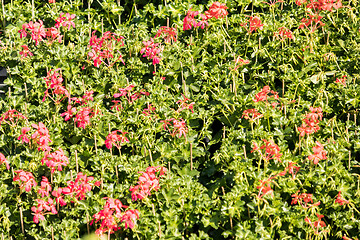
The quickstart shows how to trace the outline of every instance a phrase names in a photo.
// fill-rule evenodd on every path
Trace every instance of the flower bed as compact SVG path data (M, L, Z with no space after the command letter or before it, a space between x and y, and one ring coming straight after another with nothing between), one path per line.
M287 239L356 239L360 235L359 214L359 169L360 165L358 113L360 97L358 68L359 6L353 1L330 0L274 1L269 2L228 0L224 2L175 1L87 1L14 1L2 5L0 41L0 65L7 69L6 87L0 95L0 231L2 239L80 239L92 233L108 239Z

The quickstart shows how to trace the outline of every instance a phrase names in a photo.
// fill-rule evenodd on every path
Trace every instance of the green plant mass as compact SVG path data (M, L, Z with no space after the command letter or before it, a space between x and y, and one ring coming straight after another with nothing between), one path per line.
M0 19L0 239L70 239L286 239L358 239L360 235L360 129L359 125L360 93L359 57L360 45L360 5L354 0L228 0L224 1L190 0L66 0L5 0L1 2Z

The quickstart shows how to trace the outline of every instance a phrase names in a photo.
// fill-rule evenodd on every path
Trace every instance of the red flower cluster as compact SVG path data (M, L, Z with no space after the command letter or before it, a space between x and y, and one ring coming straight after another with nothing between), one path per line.
M340 205L348 204L351 202L348 200L346 200L342 197L341 192L342 191L339 191L337 196L337 200L336 198L335 203L338 203Z
M163 128L166 130L167 129L173 137L177 135L178 133L178 138L179 138L183 135L186 139L186 134L188 131L188 129L186 125L186 122L181 118L178 120L174 118L170 118L172 119L161 120L160 122L164 123L163 124ZM169 127L169 125L171 126L172 124L172 131Z
M38 190L38 194L40 194L43 199L45 196L49 196L50 192L52 189L52 188L48 180L45 176L42 176L42 180L40 184L40 188Z
M250 16L248 22L242 23L241 26L244 27L245 27L249 34L258 30L258 29L262 30L264 25L265 24L261 24L261 20L260 17L256 16Z
M44 28L43 21L39 20L39 22L36 22L34 23L31 21L22 25L22 29L18 31L20 34L20 38L27 37L28 31L32 32L30 34L33 41L35 41L35 45L37 46L46 36L46 29Z
M178 108L177 112L180 112L184 110L184 109L188 109L191 110L192 113L194 113L193 109L193 105L195 104L194 102L188 103L186 103L192 101L184 96L186 95L184 95L182 93L183 99L178 100L176 103L179 104L179 108Z
M345 75L343 76L341 77L343 78L337 78L335 82L338 83L342 84L345 88L346 86L346 79L347 81L346 77L348 76Z
M259 192L257 197L260 199L264 196L268 194L274 195L273 194L273 189L272 189L270 184L274 181L271 180L275 177L271 177L265 180L259 180L261 184L255 188L259 189Z
M144 53L143 57L147 57L149 60L153 60L153 65L159 64L161 59L160 54L161 53L163 49L160 44L161 43L154 43L154 39L152 38L151 37L149 41L143 41L144 46L141 50L140 53L142 54Z
M261 91L255 95L255 99L252 101L257 102L264 102L268 103L268 99L271 98L278 100L279 99L278 92L276 92L272 90L271 91L269 86L264 86L262 90L263 91ZM275 102L271 103L272 107L275 108L278 103L279 102ZM268 95L271 94L273 95Z
M1 152L0 155L0 164L3 164L3 162L6 166L7 170L11 169L10 168L9 163L5 157Z
M257 151L265 161L270 161L271 159L275 159L280 162L281 162L280 157L283 155L280 153L280 149L279 146L272 141L273 140L268 141L264 139L262 141L266 144L261 145L259 149L259 146L254 141L253 145L254 144L253 150L251 152ZM261 149L265 149L265 154L262 153Z
M55 41L61 42L63 36L61 34L59 30L60 26L68 26L68 30L71 26L75 27L74 21L70 21L76 16L74 14L70 15L68 12L64 17L64 13L61 13L59 18L56 21L55 27L45 28L43 22L40 20L34 23L31 21L28 23L22 25L22 29L18 31L20 34L20 38L24 38L29 34L31 35L31 39L34 41L36 46L42 41L46 38L48 39L48 43L51 44ZM22 55L22 59L26 57L27 55L32 56L32 53L28 49L26 45L23 45L24 50L20 54Z
M311 162L312 160L314 164L318 164L319 160L323 160L327 159L326 155L326 151L325 151L323 146L320 142L316 141L316 147L315 145L312 149L314 153L314 154L308 156L308 158Z
M61 13L59 18L58 18L54 21L56 21L55 27L58 28L60 28L60 26L67 27L69 31L71 26L74 28L75 28L75 24L72 20L77 16L74 14L66 13Z
M45 219L44 215L49 213L50 211L52 214L56 214L58 213L54 204L54 203L53 199L49 198L48 199L47 201L46 201L42 199L36 199L37 203L37 207L34 206L30 209L35 213L33 219L34 223L39 223L39 220L45 220Z
M23 127L21 130L22 133L17 139L22 141L22 143L29 143L30 141L26 133L31 130L30 129L29 127Z
M15 173L17 174L13 179L14 182L17 182L17 180L20 184L20 189L25 189L26 192L30 192L32 187L38 186L37 185L37 184L32 173L23 171L24 170L16 170Z
M95 67L100 67L101 63L105 63L108 67L112 67L119 59L125 66L125 63L120 53L116 60L111 63L110 59L114 58L114 51L116 47L120 47L124 46L123 37L109 31L105 32L101 38L97 38L95 34L96 30L92 34L88 48L91 48L91 50L88 54L88 55L93 62ZM107 63L104 61L107 60Z
M154 113L155 113L156 109L155 107L152 107L152 104L149 104L147 108L146 107L142 113L146 116L149 116ZM150 117L149 117L150 119L152 118Z
M124 96L127 100L129 104L133 103L135 101L143 96L143 95L148 96L150 95L150 93L143 90L133 93L132 92L132 91L135 86L134 85L130 85L127 87L123 88L119 88L120 93L116 93L112 96L115 98L122 97ZM120 101L113 100L112 102L113 102L116 104L112 107L117 107L117 111L118 109L117 105Z
M306 7L307 8L312 9L316 11L324 10L327 11L332 11L333 7L335 10L342 7L342 3L341 0L297 0L296 3L298 5L307 4Z
M49 96L55 103L59 103L66 97L70 98L70 95L66 88L62 85L63 80L62 75L57 71L61 71L60 67L57 69L53 69L48 72L46 77L44 79L46 82L47 88L44 93L44 97L42 101L44 102L47 96ZM56 99L49 95L49 89L52 89L53 93L53 97L55 95L59 97Z
M108 149L111 149L114 144L119 150L121 148L121 144L128 142L129 142L128 138L124 135L128 133L127 132L123 132L119 130L114 130L116 131L113 131L106 137L105 144ZM119 132L120 134L117 133Z
M135 209L136 210L126 210L123 214L122 209L129 207L122 204L120 200L106 197L103 199L107 199L106 203L103 209L97 213L93 215L93 219L90 224L91 226L94 222L96 223L101 221L101 226L94 232L98 235L107 234L111 234L120 229L121 227L118 226L118 222L125 222L125 229L129 228L131 229L135 227L136 220L139 219L139 211Z
M46 163L47 166L51 169L51 173L54 173L57 168L58 171L62 171L62 166L67 166L69 163L68 157L66 156L61 148L59 148L59 150L49 154L45 153L45 155L42 159L42 164Z
M162 26L161 26L159 30L158 29L156 36L155 34L155 38L158 37L163 36L165 41L166 42L170 43L171 41L176 42L177 40L177 33L176 29L172 27Z
M324 217L324 215L322 215L316 214L318 219L319 220L317 220L313 222L312 222L310 218L306 217L305 220L307 222L310 224L315 233L316 234L317 234L320 232L318 231L320 227L324 227L326 226L325 222L320 219Z
M160 187L159 183L159 179L156 175L159 171L159 177L166 174L167 169L166 168L161 166L153 167L151 166L146 169L146 172L138 172L143 174L139 177L138 185L135 186L130 188L132 200L135 201L139 199L143 199L150 195L151 195L151 191L153 190L157 191Z
M48 43L51 44L55 41L59 41L57 42L61 43L62 37L63 37L60 32L58 28L54 27L52 27L47 29L46 35L48 39Z
M31 53L27 45L22 45L21 47L24 49L18 53L21 55L21 60L25 59L28 55L29 57L33 56L33 55L32 51Z
M77 127L82 127L84 130L87 125L90 125L90 121L92 117L97 116L95 115L99 113L99 111L95 111L93 108L85 106L91 101L93 101L93 91L86 91L84 95L80 98L81 97L77 97L69 98L69 104L67 107L67 111L62 113L61 116L64 117L65 122L69 120L74 116L75 112L76 114L74 121L77 125ZM72 104L79 104L81 108L76 109ZM70 102L73 101L73 103Z
M228 9L229 8L225 4L218 2L214 2L210 7L208 11L205 11L205 14L207 19L216 18L216 19L220 18L224 18L228 13L226 9Z
M281 40L282 41L286 40L287 38L290 39L295 40L295 36L294 38L292 31L288 29L285 27L280 27L279 29L278 27L278 32L275 32L274 35L276 38Z
M92 108L88 107L82 107L77 113L74 121L77 123L77 127L85 129L86 126L89 125L90 125L90 119L96 115L96 113Z
M220 18L224 18L228 13L226 9L228 9L226 5L222 3L218 2L214 2L210 7L208 11L205 11L205 15L201 14L197 11L191 11L191 7L188 11L183 21L183 30L190 30L193 28L202 27L200 28L204 30L205 26L208 26L208 20L212 18L216 18L216 19ZM199 16L202 19L198 21L194 18L199 15Z
M296 175L300 169L300 167L294 165L297 164L293 162L289 162L288 167L286 167L284 171L278 174L280 176L285 176L287 172L292 175L292 179L295 179Z
M93 185L99 185L98 182L92 183L90 182L94 180L94 177L88 177L81 172L79 172L76 177L75 182L73 181L69 181L67 182L68 186L63 188L62 189L62 193L66 195L71 195L69 196L73 197L78 200L84 200L87 192L91 191Z
M15 127L20 119L27 119L26 117L16 110L12 109L14 110L9 110L4 113L0 116L0 127L1 125L1 124L5 123L13 127Z
M309 135L309 134L317 132L320 128L318 125L323 116L321 107L316 108L310 107L311 114L309 112L303 120L304 123L299 127L298 128L301 137L305 136L305 134Z
M53 141L50 138L49 132L45 125L41 122L40 121L38 125L34 124L30 125L37 130L31 136L32 139L38 147L39 152L40 150L48 152L52 149L51 148L48 144ZM24 135L22 135L23 137L24 140ZM19 139L21 137L20 135Z
M188 11L188 12L183 21L183 30L190 30L193 28L201 27L201 29L204 29L206 24L207 27L208 26L207 17L201 13L200 16L198 11L191 11L191 7ZM198 23L197 20L195 18L198 14L201 18L201 19Z
M65 122L66 121L70 120L75 113L76 112L76 108L75 108L70 105L67 106L67 111L63 113L59 114L63 117L64 117Z
M299 189L296 193L291 195L291 197L293 197L291 204L293 205L298 204L304 208L305 209L315 206L319 206L320 205L320 201L314 204L313 203L312 194L304 193L303 193L299 195L297 194L301 191ZM310 203L311 203L311 205L307 205Z
M302 22L299 27L299 29L302 29L306 27L308 29L313 33L317 29L325 25L321 20L323 17L317 14L313 15L312 14L308 14L308 18L304 18L300 21Z
M261 114L256 110L258 109L248 109L243 111L242 118L249 119L251 121L255 121L255 120L260 118L263 117L263 114Z
M61 194L63 193L63 189L61 188L57 188L57 190L54 190L52 193L52 194L55 198L55 201L62 206L65 206L66 204L66 203L62 195Z

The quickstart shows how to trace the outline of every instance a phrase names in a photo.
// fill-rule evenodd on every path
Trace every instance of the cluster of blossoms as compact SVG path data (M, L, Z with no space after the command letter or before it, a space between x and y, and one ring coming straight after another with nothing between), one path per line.
M74 13L71 15L68 13L61 13L59 18L56 19L55 27L45 28L42 20L40 20L35 22L31 21L22 25L22 29L18 31L20 34L20 38L24 38L30 35L32 40L35 41L35 46L46 39L48 44L52 44L53 42L57 41L61 44L62 36L59 30L61 26L67 27L69 31L71 25L74 29L76 24L72 21L75 17ZM22 60L28 56L33 56L33 53L31 53L27 45L22 45L23 51L20 51L21 58Z
M285 41L286 39L290 39L295 40L295 38L292 32L292 31L285 27L280 27L279 29L278 27L278 32L275 32L274 35L276 38L282 40L280 41Z
M149 96L150 94L151 93L144 91L146 90L141 90L137 92L132 92L134 87L135 87L134 85L130 85L127 87L123 88L119 88L120 93L115 93L113 96L114 98L125 97L129 104L131 104L143 96ZM119 109L122 109L122 105L117 105L122 103L118 100L112 100L112 101L115 105L111 109L116 108L117 111L119 111Z
M316 214L318 219L316 221L312 222L310 218L306 217L305 220L305 222L309 223L314 231L316 233L314 234L319 234L319 229L320 227L324 227L326 226L325 222L320 219L324 217L324 215L322 215Z
M52 188L48 179L44 176L42 176L42 180L40 184L40 188L38 190L38 194L40 194L43 199L45 196L49 196L52 189Z
M67 183L67 187L62 188L62 193L69 196L74 198L79 201L80 200L84 200L87 192L90 192L93 186L100 186L100 182L98 181L97 181L93 183L92 182L94 179L94 177L90 176L89 177L81 172L79 172L76 177L75 181L68 181Z
M338 83L342 84L345 88L346 86L346 82L347 78L346 80L347 76L345 75L343 76L341 77L343 78L337 78L335 82Z
M172 27L162 26L161 26L157 32L157 35L156 33L155 38L162 36L164 37L164 41L170 43L171 41L176 42L177 40L177 33L176 29Z
M308 156L308 159L314 163L315 165L319 163L319 160L323 160L327 159L326 155L326 151L325 151L323 146L320 142L316 141L316 147L315 145L312 149L314 153L314 154Z
M302 22L299 27L301 29L306 27L306 28L310 30L310 32L314 32L317 29L325 25L321 20L324 17L320 16L320 11L332 11L340 8L343 7L342 4L341 0L308 0L310 1L304 0L296 0L296 4L300 6L304 4L306 4L306 8L314 11L315 13L314 14L310 13L308 13L308 18L304 18L300 21Z
M70 98L70 95L66 88L62 85L63 80L60 67L57 69L53 69L48 72L46 77L43 79L47 82L46 83L47 88L44 93L43 102L45 101L46 97L50 97L54 102L58 104L59 103L66 97ZM52 89L52 93L53 94L49 95L49 90ZM54 100L54 96L55 94L56 98Z
M84 200L86 192L91 191L92 185L99 186L100 182L90 183L93 179L93 177L88 177L80 172L77 176L75 183L71 181L67 182L69 187L61 188L60 187L53 191L51 185L48 180L45 176L43 176L38 193L42 198L36 199L37 205L32 207L31 209L34 213L33 222L38 224L40 220L45 220L45 215L50 214L57 214L59 209L59 205L64 206L67 204L64 198L65 195L69 195L76 198L78 200ZM27 179L19 179L23 181L28 180L25 182L29 185L24 188L29 187L27 191L31 191L31 186L35 187L36 183L33 178L31 173L27 173L20 170L19 171L22 177L26 174ZM58 204L58 210L56 210L56 204ZM54 199L51 198L50 193L54 198ZM14 179L14 181L18 179Z
M190 10L192 9L188 10L187 14L184 19L183 22L183 30L190 30L193 28L201 27L201 29L204 29L208 24L206 15L200 14L200 16L198 11L192 11ZM199 22L194 18L198 15L199 15L201 19Z
M193 108L193 104L194 106L195 102L191 102L191 100L185 97L186 96L182 94L183 97L184 98L179 100L175 103L179 104L179 108L178 108L177 112L180 112L184 110L184 109L188 109L193 113L194 113ZM192 103L187 103L190 102Z
M4 163L8 171L10 168L10 167L9 163L5 157L1 152L0 155L0 164L3 164Z
M126 209L128 206L123 205L120 200L107 197L103 198L107 200L102 210L97 213L93 215L93 219L90 224L91 226L94 222L96 223L101 221L100 227L94 232L98 235L111 234L120 229L119 223L125 222L125 229L129 228L132 229L135 227L136 221L139 217L139 211L135 209L134 211L129 209L122 213L122 209Z
M298 204L304 208L305 209L315 206L319 206L320 205L320 201L316 203L313 203L312 194L305 193L297 194L301 191L299 189L296 193L291 195L292 199L293 197L291 204L294 205ZM311 204L311 205L308 204L312 203Z
M20 38L28 37L26 36L30 33L32 41L36 41L35 42L36 47L46 36L46 29L43 24L43 20L39 20L39 22L35 22L35 23L31 21L22 25L22 29L18 31L20 34Z
M43 151L48 152L52 149L51 148L49 145L50 141L51 143L52 141L50 138L49 132L45 125L41 122L38 123L40 124L32 124L31 126L35 129L36 129L34 133L30 136L33 141L38 147L38 151ZM19 136L18 140L20 140L20 139L24 142L29 142L29 140L26 134L26 132L30 130L29 128L22 128L22 132L23 134Z
M168 119L159 121L162 122L164 130L168 130L173 138L175 136L178 134L178 138L181 138L182 134L186 139L186 134L188 131L188 129L186 125L186 122L181 118L179 119L172 118ZM173 127L172 128L171 130L169 126Z
M281 176L285 176L287 172L288 173L292 175L292 179L295 179L297 173L299 172L300 168L301 167L295 166L297 164L293 162L289 162L288 165L288 167L284 168L286 169L277 175Z
M303 120L303 123L300 128L299 126L298 129L301 137L305 136L305 134L310 135L308 134L316 133L321 128L318 125L323 116L322 109L321 107L316 108L312 107L310 107L310 110L311 112L307 114Z
M119 149L121 148L121 144L128 142L129 142L128 138L124 135L128 133L118 130L114 130L116 131L113 131L106 137L105 144L108 149L110 149L114 146L113 145L117 147Z
M130 188L132 200L135 201L139 199L141 200L145 198L150 195L151 195L151 191L155 190L156 192L160 187L159 182L159 178L160 177L166 174L167 170L166 168L161 166L153 167L152 166L147 168L145 172L138 172L143 174L139 177L138 185L131 187ZM155 173L159 173L159 177Z
M25 59L28 55L29 57L33 56L33 55L32 51L31 53L27 45L22 45L21 47L24 49L18 53L21 55L21 60Z
M55 206L54 202L52 198L48 198L47 201L46 201L42 199L36 199L37 204L36 208L34 205L31 209L33 213L34 212L33 222L35 223L39 223L39 220L45 220L45 219L44 215L49 213L50 211L52 214L56 214L58 213Z
M241 24L241 26L245 28L249 34L258 30L262 30L264 25L265 24L261 24L261 20L260 17L256 16L248 16L249 18L247 22Z
M348 200L346 200L342 197L341 192L341 191L339 191L337 197L335 201L335 203L338 203L340 205L348 204L351 202Z
M334 7L335 10L340 8L343 7L342 4L341 0L297 0L295 3L299 6L306 4L306 8L311 9L317 11L323 10L326 11L332 11Z
M90 125L90 119L96 115L97 113L96 111L89 107L83 107L79 109L76 115L74 120L77 125L77 127L85 129L86 127L86 126Z
M257 151L261 156L261 158L268 162L269 161L272 159L274 159L280 162L281 162L280 157L283 155L280 153L280 149L278 145L276 144L271 140L269 141L265 139L263 139L264 144L259 147L256 142L252 143L254 144L253 150L251 152ZM264 149L265 149L265 153L263 154L261 150Z
M225 4L218 2L214 2L210 7L208 11L205 11L206 19L217 18L215 19L222 18L223 18L228 15L228 13L226 9L228 9L229 8Z
M246 109L248 110L244 110L242 114L242 118L243 118L247 119L251 121L255 121L256 119L260 119L264 115L260 113L256 110L258 109Z
M270 194L273 195L273 189L271 187L272 179L276 178L274 177L270 177L267 179L263 180L259 180L261 184L258 186L255 187L260 190L257 196L260 200L263 196Z
M301 23L302 22L299 27L301 29L305 28L305 27L310 30L311 33L315 32L315 30L325 25L321 20L323 17L319 15L315 14L315 15L309 13L308 16L308 18L305 18L301 19Z
M54 27L50 27L52 28L48 28L46 32L47 40L48 40L48 44L51 44L56 41L60 43L62 42L62 37L63 37L60 32L58 28Z
M276 92L272 90L271 91L269 86L264 86L262 90L258 93L255 95L255 99L252 100L255 102L263 102L270 103L267 101L271 98L275 100L277 100L279 99L278 92ZM272 101L271 105L274 109L278 103L277 101L273 102ZM270 94L272 95L269 95Z
M84 95L80 98L77 97L69 98L69 103L67 107L67 111L61 113L61 116L65 118L63 119L66 121L70 120L75 114L74 122L77 124L77 127L85 129L87 127L86 126L90 125L90 121L92 117L96 116L99 112L88 106L89 102L94 100L93 99L93 91L86 91ZM79 104L80 105L77 110L74 106L75 104Z
M71 27L75 28L75 24L72 20L77 16L74 14L66 13L61 13L59 17L55 20L56 22L55 26L56 28L60 28L61 26L66 27L69 31Z
M16 170L15 173L17 174L13 179L14 182L19 182L20 184L20 189L23 190L25 189L26 192L30 192L32 187L38 186L37 185L37 184L32 173L23 171L24 170Z
M48 180L44 175L40 184L40 188L38 190L38 194L40 194L42 198L47 197L45 199L36 199L37 205L38 206L34 206L30 209L34 212L33 222L38 224L40 220L45 220L45 215L50 214L57 214L58 212L56 209L54 200L50 197L50 193L52 189L52 188ZM62 206L67 204L65 202Z
M0 116L0 126L5 123L11 126L11 127L15 127L17 124L19 120L23 119L23 120L27 119L25 116L16 110L15 109L11 109L7 111Z
M297 163L289 162L288 167L285 168L284 171L281 172L264 180L259 180L261 184L258 186L255 187L260 190L257 196L260 199L264 196L268 194L274 195L273 194L273 190L271 187L271 183L273 183L273 179L275 179L280 176L284 176L288 173L292 175L292 179L295 179L295 177L297 173L300 169L300 167L294 165Z
M145 57L152 61L153 65L159 64L161 59L160 54L163 50L163 49L160 44L161 43L155 43L153 38L149 38L151 39L148 41L143 41L143 43L144 47L141 49L140 53L145 55L142 56Z
M108 67L112 67L117 61L121 61L125 66L125 63L122 58L122 56L118 51L118 57L112 62L109 60L114 58L114 53L116 48L124 46L123 37L109 31L105 32L101 38L98 38L95 34L96 31L94 31L90 40L88 48L91 48L91 50L88 54L88 56L93 63L95 67L99 67L103 63L107 65Z
M205 14L201 14L197 11L191 11L191 9L189 9L183 21L183 30L190 30L193 28L202 27L200 28L204 30L205 26L208 26L208 22L207 20L214 18L218 19L219 18L223 18L228 14L227 10L225 10L229 8L224 4L218 2L214 2L210 7L208 11L205 11ZM194 18L199 15L199 16L202 19L198 21Z
M149 104L147 108L146 107L142 113L145 115L143 116L149 116L149 117L151 121L151 117L150 116L155 113L156 109L156 108L151 105L153 104Z
M42 159L42 164L46 164L51 170L51 174L55 172L55 170L62 171L62 166L67 166L69 163L68 157L64 154L64 152L60 147L59 150L56 151L52 153L45 153L45 155Z

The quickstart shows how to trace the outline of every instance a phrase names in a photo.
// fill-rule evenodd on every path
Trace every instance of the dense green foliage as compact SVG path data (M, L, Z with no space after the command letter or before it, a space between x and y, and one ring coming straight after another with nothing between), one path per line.
M112 239L335 239L360 237L359 187L360 167L359 115L360 91L359 59L360 44L360 8L356 1L342 1L342 7L316 10L308 7L309 1L299 5L292 1L267 3L259 0L226 0L228 16L208 19L208 26L183 30L183 21L190 9L204 14L214 2L189 0L139 1L88 1L72 0L53 3L38 0L30 1L13 0L4 2L1 9L0 66L5 67L9 74L0 97L0 152L6 157L10 170L0 161L0 232L3 239L79 239L99 228L100 222L90 225L93 216L103 208L107 197L119 199L123 204L140 211L135 227L125 229L124 223L117 220L121 229L110 235ZM32 207L37 205L42 175L48 178L53 189L67 187L67 181L74 181L78 171L102 182L100 186L93 185L83 201L64 195L67 205L58 208L58 214L45 214L45 220L34 224ZM18 139L24 127L30 127L28 138L37 130L31 124L44 123L49 132L51 152L62 148L70 162L61 170L52 172L42 161L46 153L39 150L35 140L25 143ZM78 114L82 106L66 96L58 98L45 79L52 68L62 75L62 84L72 97L81 98L86 92L93 91L93 99L86 102L92 117L84 127L79 127L74 117L65 122L63 115L71 101ZM19 38L23 24L42 20L45 28L53 28L61 13L75 14L74 26L60 26L62 40L50 42L47 38L37 43L30 36ZM142 200L132 201L130 187L135 186L141 173L149 166L167 167L167 174L159 180L159 189ZM94 30L99 39L107 30L125 38L112 48L114 56L96 66L90 56L90 39ZM13 181L20 169L32 173L38 185L29 192L19 188L19 181ZM161 61L155 65L140 52L152 37L159 45ZM116 130L124 131L129 141L109 149L106 145L108 134ZM166 42L162 37L154 38L161 26L174 27L177 32L177 41ZM138 93L138 99L126 100L127 94L116 99L113 95L133 84L131 94ZM176 131L176 126L165 129L163 121L183 120L183 135ZM312 124L312 132L301 137L300 127L306 123L305 119ZM255 119L247 119L243 112L255 108L261 115ZM9 110L18 110L25 118L5 119ZM317 16L308 27L298 28L309 18L309 14ZM33 56L21 56L25 44ZM288 38L280 33L282 26L293 37ZM296 194L300 199L296 204L293 200ZM118 100L119 108L114 107L114 100ZM43 100L46 90L50 95Z

